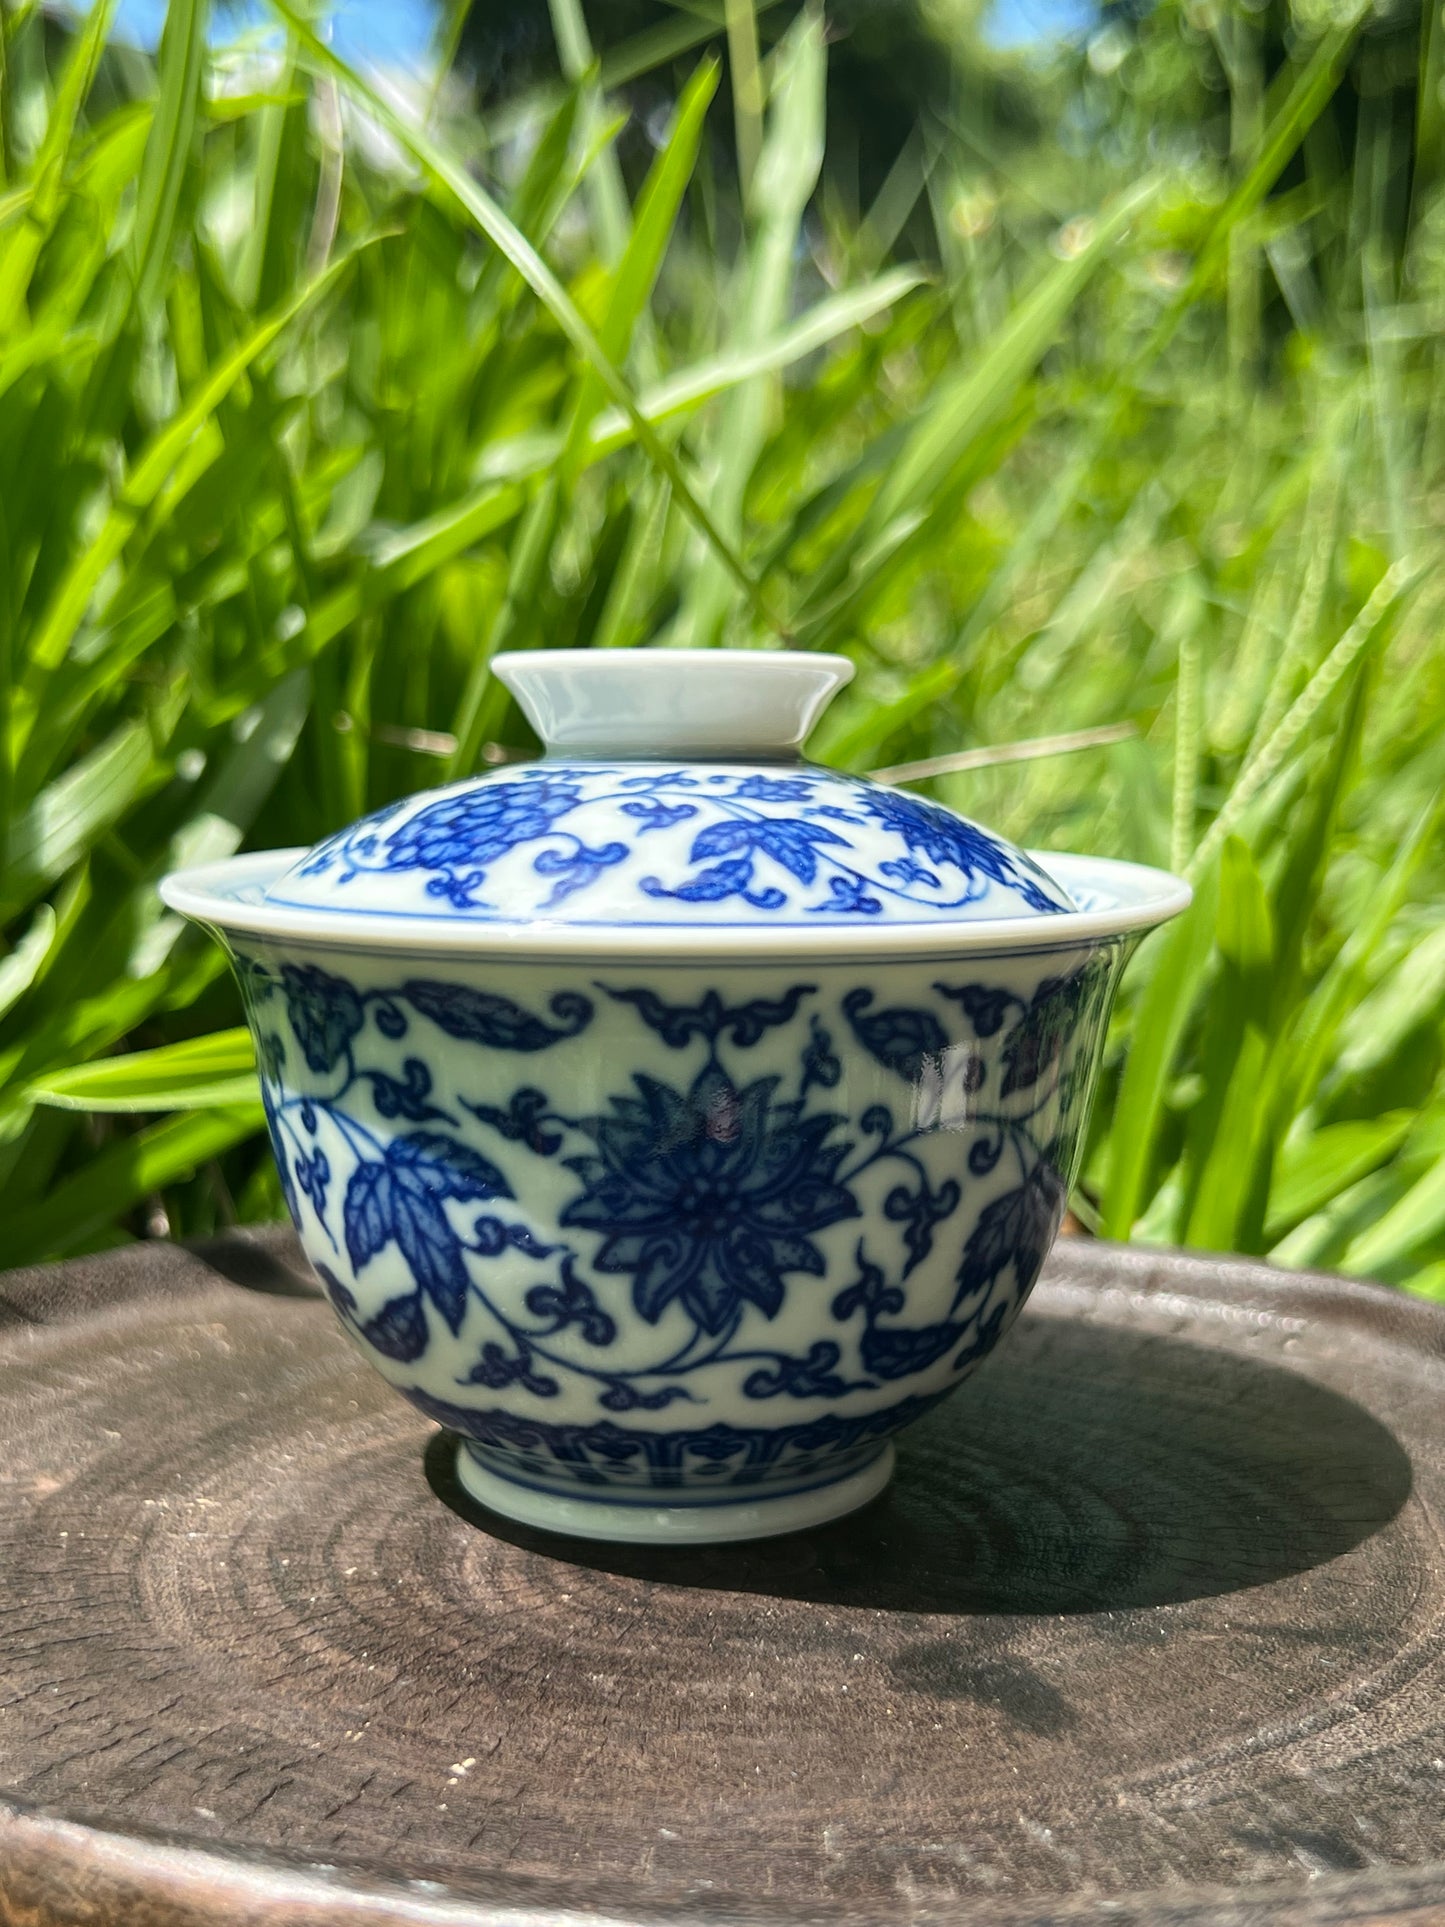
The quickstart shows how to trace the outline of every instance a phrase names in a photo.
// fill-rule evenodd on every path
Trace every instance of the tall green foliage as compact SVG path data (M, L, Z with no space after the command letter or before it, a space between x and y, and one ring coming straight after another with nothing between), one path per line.
M1445 1295L1445 949L1440 821L1445 755L1436 316L1445 285L1435 123L1423 110L1402 225L1398 173L1368 113L1341 165L1339 90L1355 87L1371 31L1351 15L1297 21L1273 75L1252 14L1154 12L1032 76L1056 103L1051 142L994 153L979 106L989 65L960 52L958 114L922 124L873 207L853 215L825 169L827 37L814 15L740 6L593 59L583 11L556 6L567 81L484 116L350 72L285 0L265 47L217 55L202 2L172 6L153 74L106 52L104 8L68 38L28 6L5 11L0 260L0 1158L12 1263L168 1225L182 1233L279 1211L233 993L212 947L161 911L154 883L167 868L251 846L298 842L528 739L488 663L504 647L794 643L848 651L860 672L813 747L851 769L929 763L937 794L1039 846L1096 848L1190 868L1196 908L1140 954L1123 997L1078 1213L1104 1231L1339 1265ZM643 163L600 76L664 72L687 46L671 119ZM1082 730L1083 748L990 766L985 746ZM747 81L721 111L717 63L742 51ZM887 256L925 221L933 238L922 262Z

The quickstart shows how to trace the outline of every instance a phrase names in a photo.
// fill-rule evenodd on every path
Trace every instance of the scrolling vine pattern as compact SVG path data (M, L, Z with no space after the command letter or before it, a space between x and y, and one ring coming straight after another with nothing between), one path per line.
M556 992L540 1011L468 984L420 977L369 989L313 964L248 962L244 976L261 1049L262 1093L288 1204L299 1221L308 1206L337 1257L317 1267L339 1314L371 1347L403 1367L424 1358L437 1320L458 1340L474 1305L486 1313L448 1409L468 1413L472 1437L491 1436L463 1390L516 1388L543 1402L590 1384L600 1414L654 1411L691 1401L704 1368L732 1365L750 1402L834 1401L898 1384L945 1361L957 1373L989 1351L1034 1279L1058 1228L1075 1114L1071 1038L1097 1020L1108 967L1096 958L1023 994L999 985L934 983L939 1005L881 1006L867 985L846 990L835 1008L867 1057L898 1078L909 1107L873 1102L855 1119L834 1107L844 1071L814 984L736 1004L712 988L693 1003L672 1003L650 987L602 983ZM465 1095L437 1101L435 1032L506 1059L537 1060L590 1029L603 1006L626 1013L691 1070L670 1078L641 1068L594 1113L568 1114L539 1082L519 1077L500 1103ZM899 1258L890 1265L859 1234L841 1287L820 1242L826 1232L864 1216L859 1187L883 1175L882 1216L898 1229ZM829 1314L839 1333L796 1352L764 1340L795 1289L830 1289ZM950 1302L925 1324L906 1322L909 1280L946 1232L958 1247ZM511 1176L519 1156L546 1163L565 1195L547 1242L522 1220ZM923 1140L966 1121L967 1147L955 1175L930 1175ZM384 1276L406 1281L373 1310L363 1308L352 1283L385 1258ZM638 1321L669 1340L649 1357L637 1351ZM293 1050L311 1075L304 1093L286 1071ZM969 1180L988 1181L986 1202L967 1210ZM748 1055L768 1038L767 1067L751 1076ZM516 1288L518 1257L539 1269L535 1282ZM491 1414L491 1431L543 1423Z
M898 1384L947 1359L956 1372L987 1353L1037 1274L1064 1209L1064 1138L1071 1127L1069 1044L1105 977L1093 961L1024 995L995 985L935 983L936 997L959 1008L976 1041L999 1040L987 1053L960 1046L932 1007L883 1006L867 986L845 991L837 1008L858 1045L906 1085L912 1116L872 1103L855 1122L829 1105L843 1072L812 984L737 1005L710 989L693 1004L673 1004L646 986L557 991L541 1013L488 990L422 977L368 990L315 964L250 964L246 980L262 1048L262 1091L288 1202L300 1221L304 1198L338 1257L317 1267L339 1312L384 1358L414 1365L432 1344L432 1317L458 1338L474 1304L486 1308L486 1335L457 1381L462 1412L463 1389L516 1387L542 1402L586 1381L601 1412L657 1411L696 1398L697 1373L718 1363L739 1367L748 1401L829 1401ZM642 1069L595 1114L567 1115L537 1083L519 1081L500 1104L459 1096L467 1120L437 1101L426 1055L404 1053L399 1071L368 1062L367 1037L426 1048L415 1021L499 1055L536 1059L590 1028L603 997L680 1055L704 1046L701 1067L673 1080ZM858 1183L878 1170L892 1174L881 1212L899 1230L903 1262L890 1271L859 1234L850 1281L831 1289L830 1314L841 1332L797 1352L758 1341L801 1281L826 1279L821 1233L862 1216ZM571 1180L550 1244L519 1218L507 1165L513 1153L541 1159ZM906 1323L907 1282L956 1219L959 1254L950 1306L925 1324ZM931 1178L918 1143L943 1122L950 1074L970 1125L964 1173ZM352 1284L384 1253L408 1284L365 1311ZM792 1086L774 1068L752 1078L735 1064L772 1033L786 1033ZM1015 1178L965 1215L966 1178L989 1179L1008 1155ZM633 1336L669 1315L683 1341L641 1358ZM526 1289L496 1287L498 1261L519 1254L542 1272ZM303 1096L286 1066L293 1047L313 1077ZM345 1148L345 1184L333 1170L327 1146ZM1034 1124L1048 1111L1055 1134L1040 1142Z
M425 875L424 899L441 900L454 912L498 914L492 869L511 854L537 844L530 871L548 890L534 909L549 912L635 858L626 914L639 921L656 920L664 900L695 906L724 904L764 921L795 915L870 919L926 911L954 912L981 901L991 890L1011 892L1027 910L1047 915L1071 906L1030 861L970 821L930 801L825 772L637 771L635 767L541 763L440 794L409 814L404 803L374 814L321 844L294 872L298 880L323 877L342 891L359 877ZM665 852L655 863L645 860L654 847ZM283 878L277 901L293 886Z

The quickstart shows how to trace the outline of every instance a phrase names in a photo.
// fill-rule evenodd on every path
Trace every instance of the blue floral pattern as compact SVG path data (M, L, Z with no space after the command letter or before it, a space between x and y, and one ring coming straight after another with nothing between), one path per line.
M1068 897L1023 853L940 804L806 765L786 775L725 765L641 771L637 765L547 761L487 776L386 809L324 842L267 889L268 901L301 907L413 916L449 914L490 922L527 922L539 917L591 923L715 922L756 924L877 923L1053 914L1073 908Z
M482 1412L422 1393L411 1395L422 1411L469 1442L483 1466L504 1464L510 1475L536 1486L603 1497L632 1485L663 1492L710 1486L765 1492L770 1485L794 1487L800 1469L822 1461L829 1479L838 1479L870 1458L878 1443L926 1414L947 1392L910 1396L868 1414L844 1416L831 1412L803 1422L747 1427L724 1423L639 1432L606 1420L584 1424L556 1424L501 1411Z
M365 982L320 962L257 956L242 964L271 1134L288 1202L339 1316L410 1398L526 1477L584 1484L616 1475L742 1483L793 1474L810 1456L863 1452L953 1384L993 1347L1031 1288L1059 1225L1119 953L1107 944L1054 968L1042 957L1000 981L934 981L921 969L886 995L836 966L805 981L771 973L753 997L680 970L640 983L519 970ZM596 1068L627 1063L620 1088L595 1090ZM732 1423L740 1403L758 1411L756 1426Z
M565 1160L585 1188L561 1213L563 1227L589 1229L603 1236L594 1260L598 1271L630 1275L634 1309L654 1326L670 1302L678 1300L701 1331L715 1337L735 1323L745 1300L773 1319L782 1307L788 1274L823 1275L827 1264L812 1235L860 1210L852 1193L836 1181L837 1168L850 1146L833 1138L842 1119L828 1112L802 1117L803 1101L777 1102L775 1076L737 1088L713 1058L684 1092L638 1073L635 1095L614 1096L610 1115L584 1122L597 1152Z

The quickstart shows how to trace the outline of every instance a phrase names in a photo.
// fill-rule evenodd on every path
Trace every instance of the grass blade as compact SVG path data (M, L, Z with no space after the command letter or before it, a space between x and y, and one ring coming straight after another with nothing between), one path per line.
M707 111L716 90L719 71L715 62L706 61L695 71L680 100L669 139L648 172L622 253L612 274L604 316L597 338L604 353L619 366L625 361L640 317L647 309L696 159ZM583 372L563 464L564 473L572 479L586 449L589 427L605 393L598 371L589 367Z
M78 117L93 85L110 26L116 0L96 0L72 44L61 81L50 108L46 130L31 170L30 197L25 219L0 233L0 341L10 334L20 320L41 250L51 233L62 201L65 170L71 156ZM8 24L0 18L0 31L8 31Z
M1341 1262L1341 1269L1361 1277L1385 1271L1400 1263L1445 1227L1445 1157L1441 1158L1369 1229L1352 1241Z
M1365 604L1256 754L1246 763L1224 805L1212 823L1189 868L1190 875L1198 874L1239 824L1248 805L1279 772L1337 689L1367 651L1381 643L1424 580L1428 565L1406 557L1388 569Z
M1269 1245L1275 1245L1294 1227L1390 1159L1403 1143L1415 1119L1410 1111L1394 1111L1372 1119L1345 1120L1304 1135L1287 1144L1276 1162L1265 1235Z
M100 832L118 822L140 794L153 768L153 753L149 729L143 722L122 725L101 745L46 787L10 829L7 864L0 882L0 913L12 915L84 856Z
M668 478L680 508L687 514L743 593L761 623L786 639L789 631L769 605L762 588L699 497L676 456L643 415L629 387L553 271L479 183L423 130L413 126L356 72L330 51L285 0L270 1L318 67L334 76L357 97L439 187L455 200L543 303L578 355L595 370L609 396L626 413L641 447Z
M1142 1208L1168 1076L1213 948L1219 873L1216 866L1198 881L1194 904L1171 929L1154 939L1158 953L1133 1023L1129 1051L1111 1125L1101 1223L1106 1236L1127 1239Z
M39 974L50 952L57 933L57 921L53 908L43 904L38 907L27 931L19 942L0 962L0 1017L8 1014Z
M239 1028L186 1042L55 1070L29 1084L27 1095L35 1102L61 1108L94 1112L137 1113L209 1109L258 1101L254 1054L250 1030Z
M172 238L201 100L209 7L208 0L169 0L162 34L159 61L160 91L142 161L132 242L137 303L143 311L152 311L161 296L169 270Z
M195 1169L263 1127L264 1115L258 1103L177 1116L127 1138L92 1159L81 1173L56 1185L42 1202L11 1212L7 1222L7 1258L16 1265L71 1253L159 1189L191 1175Z
M28 705L18 707L12 726L18 731L17 748L23 748L46 678L61 662L107 568L116 561L144 514L155 502L222 401L255 362L296 318L333 286L354 257L354 250L284 301L218 363L199 390L166 426L158 431L137 460L96 536L79 552L57 588L29 643Z

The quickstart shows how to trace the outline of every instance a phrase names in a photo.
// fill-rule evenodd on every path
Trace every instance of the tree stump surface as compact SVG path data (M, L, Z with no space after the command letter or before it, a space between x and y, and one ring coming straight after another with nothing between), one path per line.
M385 1387L343 1339L289 1235L276 1231L186 1249L155 1245L0 1277L0 1923L157 1927L663 1923L942 1927L951 1922L1296 1923L1445 1920L1445 1312L1369 1286L1228 1262L1070 1241L1058 1250L1017 1329L971 1383L904 1436L892 1490L851 1520L753 1546L645 1550L542 1537L483 1514L457 1491L447 1440Z

